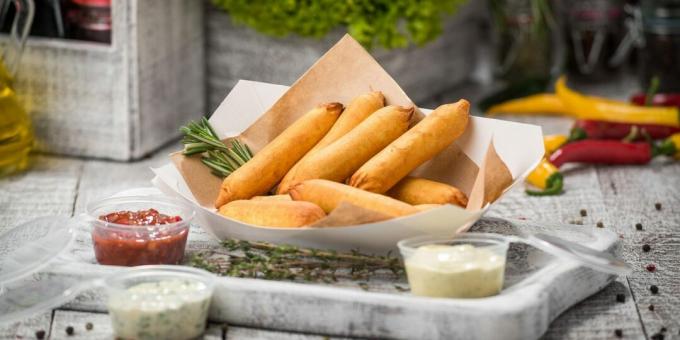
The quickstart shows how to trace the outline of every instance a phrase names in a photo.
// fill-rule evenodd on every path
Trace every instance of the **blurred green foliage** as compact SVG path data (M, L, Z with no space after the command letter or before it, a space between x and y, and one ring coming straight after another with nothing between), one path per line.
M247 25L264 34L281 37L292 33L307 37L321 38L338 26L345 26L348 32L364 46L370 48L377 44L389 49L407 46L411 43L423 45L439 36L442 31L442 21L445 15L455 13L466 0L212 0L217 7L227 11L235 22Z

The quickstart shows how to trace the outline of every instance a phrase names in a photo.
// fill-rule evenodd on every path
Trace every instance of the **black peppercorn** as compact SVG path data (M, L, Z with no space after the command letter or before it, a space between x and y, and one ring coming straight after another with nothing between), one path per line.
M664 333L668 330L664 327L662 327L660 330L661 333Z
M44 339L46 334L47 333L43 330L39 330L35 332L35 335L37 339Z
M85 326L86 330L88 330L88 331L93 329L93 324L91 322L87 322Z
M67 326L66 329L66 334L70 336L74 334L74 328L71 326Z
M616 301L620 303L624 303L625 301L625 294L624 294L621 293L616 295Z
M659 288L655 285L651 285L650 288L651 293L654 294L658 294Z
M582 209L580 210L580 214L582 217L586 217L587 215L587 211L586 209Z
M648 244L644 244L642 248L643 251L645 252L649 252L651 250L651 246Z
M604 224L600 221L601 222L597 222L596 226L599 228L604 228Z
M657 203L659 202L655 203L655 209L658 211L662 209L662 207L661 203Z
M643 227L641 223L636 223L635 227L637 231L638 230L643 230Z
M654 311L655 307L653 304L651 304L648 306L648 310L650 311Z
M617 337L621 338L623 335L623 331L620 329L615 329L615 331L614 332Z
M651 339L654 340L664 340L664 335L660 333L657 333L653 335L652 334Z

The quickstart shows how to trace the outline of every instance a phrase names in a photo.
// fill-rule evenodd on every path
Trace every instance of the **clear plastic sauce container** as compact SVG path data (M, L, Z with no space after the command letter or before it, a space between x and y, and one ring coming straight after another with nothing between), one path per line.
M458 298L476 298L490 296L498 294L503 286L506 257L509 241L501 237L496 238L491 235L476 237L468 234L452 239L433 236L426 236L409 239L399 242L399 247L404 260L405 267L412 293L420 296Z
M214 277L206 272L188 267L174 266L143 266L125 272L121 275L107 279L105 283L108 293L108 300L107 304L115 337L125 339L191 339L200 336L205 330L209 308L214 288Z
M92 226L92 239L96 258L98 263L108 265L131 266L158 264L180 264L183 258L190 225L195 213L192 207L176 199L159 196L132 196L109 198L89 204L87 208L87 220Z

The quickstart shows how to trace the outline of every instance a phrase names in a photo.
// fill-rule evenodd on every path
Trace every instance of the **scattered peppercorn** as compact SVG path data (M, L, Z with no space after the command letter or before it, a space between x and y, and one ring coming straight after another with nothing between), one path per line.
M651 293L654 294L658 294L659 288L655 285L651 285L650 288Z
M615 329L615 331L614 332L617 337L621 338L623 335L623 331L620 329Z
M586 217L587 215L587 211L586 209L582 209L580 210L580 214L582 217Z
M637 231L638 230L639 232L639 230L643 230L643 227L641 223L636 223L635 227Z
M660 330L661 333L664 333L668 330L664 327L662 327Z
M648 244L644 244L642 248L643 251L645 252L649 252L651 250L651 246Z
M66 334L70 336L74 334L74 328L71 326L67 326L66 329Z
M93 324L91 322L87 322L85 326L86 330L88 330L88 331L93 329Z
M646 266L646 270L650 272L655 272L656 268L657 267L653 264L649 264Z
M655 307L653 304L650 304L648 307L649 311L654 311Z
M598 224L596 224L598 228L604 228L604 226L602 222L600 221L598 222L596 223Z
M616 295L616 301L622 303L626 302L625 301L625 294L620 293Z
M664 335L660 333L657 333L653 335L652 334L651 339L654 340L664 340Z
M662 207L661 203L657 203L659 202L655 203L655 209L658 211L662 209Z
M46 334L47 333L43 330L39 330L35 332L35 335L37 339L44 339Z

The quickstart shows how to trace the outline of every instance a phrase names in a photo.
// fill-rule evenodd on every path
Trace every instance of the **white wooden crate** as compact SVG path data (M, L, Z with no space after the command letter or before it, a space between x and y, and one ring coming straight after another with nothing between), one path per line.
M205 111L203 8L201 0L112 0L112 45L77 41L29 37L15 84L17 92L31 113L36 134L38 150L60 154L126 160L140 158L180 135L177 128L190 119L200 117ZM0 44L7 42L7 36L1 36Z

